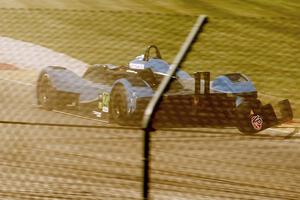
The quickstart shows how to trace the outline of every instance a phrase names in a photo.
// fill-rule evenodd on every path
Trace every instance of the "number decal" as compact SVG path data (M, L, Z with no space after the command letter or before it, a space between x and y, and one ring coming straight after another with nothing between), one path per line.
M101 110L102 110L103 106L102 102L100 100L98 104L98 109Z
M102 111L105 112L109 112L109 105L110 97L109 93L103 93L102 100Z

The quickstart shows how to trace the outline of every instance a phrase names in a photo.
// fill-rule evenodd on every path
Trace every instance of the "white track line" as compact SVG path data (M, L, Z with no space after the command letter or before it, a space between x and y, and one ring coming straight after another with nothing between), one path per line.
M31 87L36 86L34 84L30 83L28 83L16 80L4 78L2 77L0 77L0 81L1 80L7 81L15 83L22 85L31 86Z
M54 65L63 66L71 70L79 75L82 75L86 69L87 63L72 57L60 52L55 51L46 47L36 44L19 40L13 38L5 37L0 36L0 57L1 63L5 63L14 65L21 69L34 69L40 71L43 67Z
M72 116L80 118L89 120L93 121L100 122L104 123L109 124L109 122L104 120L96 119L92 118L79 115L66 112L65 111L53 110L53 112L62 114L70 116Z

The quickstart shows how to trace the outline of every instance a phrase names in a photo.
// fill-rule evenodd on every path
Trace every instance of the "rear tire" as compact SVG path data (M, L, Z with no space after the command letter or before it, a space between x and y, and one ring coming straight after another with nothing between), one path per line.
M53 87L49 78L48 74L43 74L38 83L37 90L37 94L38 104L42 106L42 108L43 108L50 111L51 110L58 107L57 92L54 87Z
M116 85L113 89L111 94L110 103L110 121L117 123L121 125L126 125L127 119L128 119L127 115L127 97L125 88L121 85Z

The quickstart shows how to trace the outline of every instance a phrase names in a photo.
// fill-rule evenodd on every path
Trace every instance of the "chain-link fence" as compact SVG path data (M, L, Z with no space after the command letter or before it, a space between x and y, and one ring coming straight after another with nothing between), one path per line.
M100 74L92 76L86 72L89 70L104 68L120 79L124 78L122 73L132 73L127 78L135 87L145 83L132 80L132 76L145 76L138 71L139 63L132 62L134 66L130 68L129 63L144 52L148 45L158 45L163 60L171 63L194 24L197 16L131 12L30 9L0 9L0 48L1 132L1 198L6 199L141 199L143 186L143 131L137 126L128 126L134 120L141 120L141 114L122 123L122 107L118 106L114 109L106 105L109 98L112 106L114 94L113 86L96 96L93 88L98 87ZM202 89L194 87L196 80L183 83L174 81L169 88L169 92L185 94L175 99L166 96L155 117L155 123L159 123L158 130L151 133L150 192L151 199L298 199L300 195L297 190L300 177L298 174L299 162L297 123L288 124L263 131L254 135L243 135L233 126L223 125L224 119L218 120L218 116L228 116L223 113L212 113L209 118L198 113L199 99L195 98L195 89ZM250 77L256 86L258 98L265 104L269 102L275 103L286 98L290 99L296 121L299 116L300 97L298 93L300 46L297 39L300 28L297 18L262 18L240 17L215 18L211 17L190 50L178 76L193 78L193 73L199 71L209 71L211 81L222 74L243 73ZM65 74L54 76L50 83L54 84L56 79L63 80L56 86L56 90L67 83L73 83L57 101L62 102L66 101L62 107L51 107L54 101L49 104L43 104L52 96L42 95L39 100L39 92L46 93L49 89L39 90L39 83L48 84L40 74L47 65L63 66L84 77L89 83L83 81L75 75ZM157 71L153 79L144 79L151 88L157 88L159 81L166 71ZM144 105L143 110L149 101L149 97L143 100L133 97L128 98L130 110L135 110L134 105ZM55 73L50 70L42 73L47 79ZM108 84L115 85L110 80L112 76L102 76L101 80L108 78ZM115 96L122 99L122 90L116 90ZM113 120L105 109L113 110ZM217 104L213 107L228 106L228 100L226 104ZM206 126L215 121L213 128ZM198 116L197 120L186 116ZM68 101L74 97L79 101ZM93 65L98 63L114 65ZM199 81L203 86L205 80ZM90 82L96 83L91 87Z

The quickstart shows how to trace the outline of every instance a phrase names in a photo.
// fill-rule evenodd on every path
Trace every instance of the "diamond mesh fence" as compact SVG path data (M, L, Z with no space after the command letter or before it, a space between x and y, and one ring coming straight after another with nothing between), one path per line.
M0 9L0 95L1 147L0 156L1 177L0 194L1 199L142 199L144 135L140 125L144 110L166 72L163 61L158 62L154 51L150 51L149 60L139 56L144 54L147 46L158 45L162 59L171 64L198 16L136 12L33 9ZM153 119L155 131L151 132L150 155L150 199L299 199L299 136L298 131L300 98L298 90L300 70L300 46L298 38L300 28L297 18L211 17L192 46L184 62L172 81ZM246 135L239 132L250 132L243 127L259 123L241 122L245 118L239 118L234 114L238 107L237 95L224 91L217 91L217 79L224 77L235 83L227 86L233 90L238 83L249 79L237 73L246 74L253 82L258 92L253 93L252 99L257 97L263 106L270 102L275 106L281 99L289 99L294 113L293 122L281 124L266 122L273 127L254 134ZM211 84L205 74L199 74L202 80L194 79L194 72L209 72ZM258 112L266 121L271 112L264 114L265 107ZM140 69L147 67L141 61L149 61L152 71ZM257 107L252 107L247 116L256 114ZM250 97L242 96L240 102ZM235 128L240 121L242 127ZM247 95L253 90L247 88ZM135 113L129 117L126 113Z

